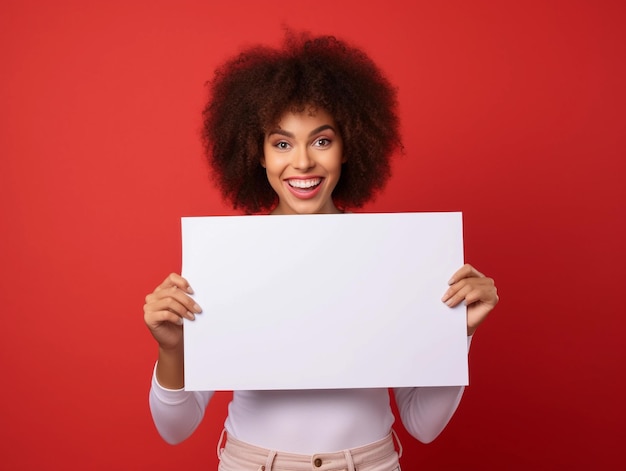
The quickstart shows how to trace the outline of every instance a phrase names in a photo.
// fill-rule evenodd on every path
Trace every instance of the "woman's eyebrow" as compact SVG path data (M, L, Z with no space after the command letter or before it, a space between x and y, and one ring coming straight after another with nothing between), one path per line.
M268 133L268 137L272 135L277 134L292 138L294 138L295 137L293 133L278 128L278 129L273 130Z
M327 124L323 124L325 125L320 126L309 133L309 137L311 137L316 134L327 129L329 129L333 131L334 132L336 132L332 125Z
M325 124L316 128L309 133L309 137L310 137L324 130L329 129L336 133L335 128L329 124ZM276 134L282 135L291 138L295 138L294 134L288 131L279 128L269 132L268 135L269 136Z

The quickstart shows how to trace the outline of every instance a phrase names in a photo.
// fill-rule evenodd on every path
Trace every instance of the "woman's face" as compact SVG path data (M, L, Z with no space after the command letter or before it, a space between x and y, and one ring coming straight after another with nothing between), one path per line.
M301 113L286 112L277 125L266 133L264 143L264 156L261 163L266 170L268 181L278 196L280 202L271 214L306 214L339 213L332 199L332 193L340 178L342 162L344 164L342 140L334 120L325 110L310 108Z

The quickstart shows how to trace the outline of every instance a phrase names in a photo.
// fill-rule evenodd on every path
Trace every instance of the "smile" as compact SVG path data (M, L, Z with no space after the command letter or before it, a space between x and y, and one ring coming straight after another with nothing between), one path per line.
M308 190L318 186L322 180L321 178L315 178L311 179L291 179L286 182L293 188Z
M313 177L315 178L302 179L294 178L286 180L286 187L292 195L301 200L305 200L313 198L321 191L323 178L319 177Z

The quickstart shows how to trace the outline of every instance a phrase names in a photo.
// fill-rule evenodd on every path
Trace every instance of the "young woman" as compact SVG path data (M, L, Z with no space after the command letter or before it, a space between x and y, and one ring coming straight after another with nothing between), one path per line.
M215 181L226 199L247 213L292 214L341 213L361 206L382 189L390 175L390 159L401 147L396 110L396 92L375 64L362 51L332 37L288 34L282 48L253 47L228 61L217 70L210 88L210 99L204 111L204 144ZM392 436L393 417L388 389L346 389L342 390L234 391L225 424L226 444L220 451L220 470L327 470L392 471L400 468ZM170 274L146 299L143 318L160 347L150 393L151 412L159 433L168 443L177 443L189 437L201 421L213 393L184 391L182 318L193 320L202 310L189 295L194 291L180 274ZM464 387L396 388L393 390L403 424L416 439L429 443L441 432L457 409ZM442 299L450 308L463 302L467 304L468 345L474 331L498 302L494 282L467 264L452 275Z

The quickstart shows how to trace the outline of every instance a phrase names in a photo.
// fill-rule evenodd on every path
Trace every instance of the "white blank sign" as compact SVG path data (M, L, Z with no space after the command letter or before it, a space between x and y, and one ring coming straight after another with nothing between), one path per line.
M182 218L183 262L182 273L195 291L194 298L204 312L184 324L185 385L186 390L314 389L464 385L468 383L466 320L465 306L449 309L441 300L449 278L463 263L462 213L395 213L383 214L196 217Z

